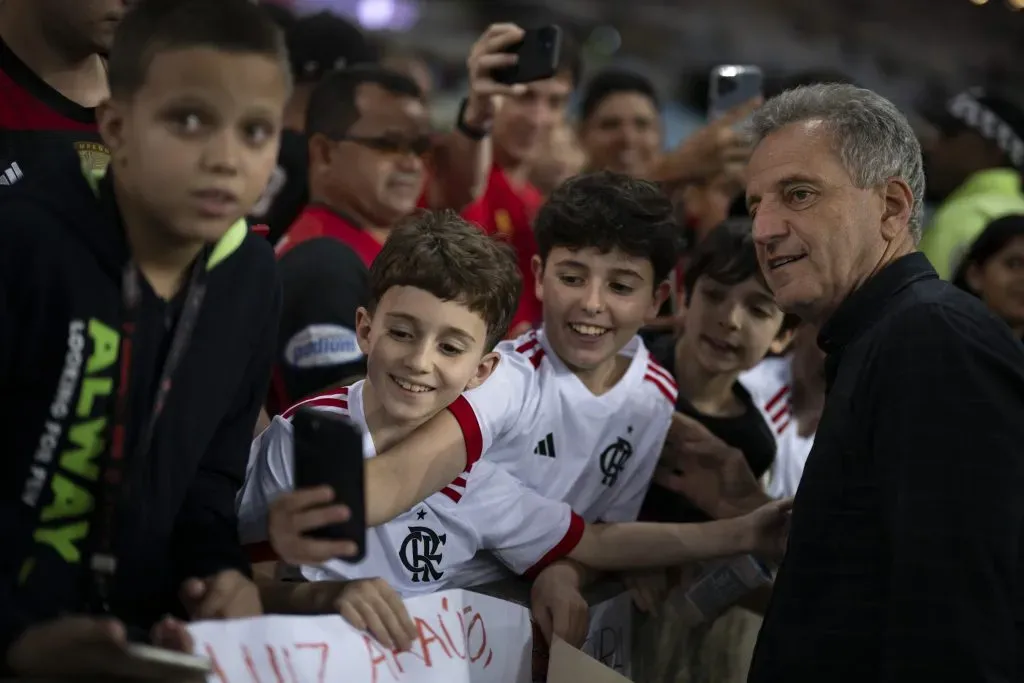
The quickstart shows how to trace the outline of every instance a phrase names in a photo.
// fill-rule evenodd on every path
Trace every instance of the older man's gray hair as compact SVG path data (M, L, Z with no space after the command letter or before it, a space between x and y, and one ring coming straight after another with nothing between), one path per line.
M909 225L915 243L920 239L925 183L920 145L907 119L892 102L872 91L845 84L818 84L793 88L771 99L755 112L751 124L756 144L775 131L790 124L813 120L821 120L833 138L833 147L856 186L862 189L881 186L890 178L900 177L909 185L913 195L913 204Z

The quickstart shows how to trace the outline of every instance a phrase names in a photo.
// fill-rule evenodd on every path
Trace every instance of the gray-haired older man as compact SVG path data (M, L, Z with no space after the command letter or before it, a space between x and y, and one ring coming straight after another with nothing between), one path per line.
M755 147L748 169L747 199L762 268L781 307L822 326L818 342L827 353L828 400L796 499L788 551L758 643L749 678L750 683L984 682L1024 681L1024 347L977 301L939 280L923 255L917 253L924 182L919 144L902 113L876 93L846 85L818 85L794 89L768 101L754 116Z

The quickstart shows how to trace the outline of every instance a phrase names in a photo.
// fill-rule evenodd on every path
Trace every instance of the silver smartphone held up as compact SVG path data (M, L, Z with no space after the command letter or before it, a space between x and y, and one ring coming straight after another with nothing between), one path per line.
M755 98L763 97L763 72L758 66L750 65L720 65L712 69L710 77L708 101L708 116L709 120L717 119L730 110Z

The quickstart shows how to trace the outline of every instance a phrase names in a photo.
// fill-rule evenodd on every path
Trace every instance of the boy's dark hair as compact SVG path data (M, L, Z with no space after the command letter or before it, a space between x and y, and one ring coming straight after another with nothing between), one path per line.
M713 229L697 247L692 260L687 265L684 276L685 302L689 304L698 281L702 276L726 286L738 285L753 276L767 289L769 289L757 259L756 249L752 234L752 221L748 218L730 218ZM779 333L796 328L800 321L796 316L785 314Z
M343 138L360 117L356 101L358 86L365 84L373 84L395 94L422 99L421 89L411 78L395 71L372 65L360 65L328 73L315 87L310 96L306 116L306 135L319 133L333 139Z
M594 247L604 254L616 249L630 255L651 260L656 286L665 280L677 261L682 236L671 202L655 184L622 174L603 171L573 177L554 190L535 218L534 231L539 253L545 263L553 248L562 247L574 250Z
M151 62L157 54L165 51L201 47L209 47L230 52L258 54L281 60L284 69L288 60L282 32L265 11L248 0L140 0L128 12L117 29L108 60L108 80L111 93L114 98L128 99L135 95L144 84Z
M651 101L656 109L660 109L660 102L652 82L646 77L634 71L613 68L603 70L593 77L585 87L581 98L580 115L583 122L588 120L605 99L615 94L622 93L636 93L646 97Z
M405 219L392 229L382 249L374 260L370 269L371 309L391 287L408 286L424 290L443 300L461 303L484 319L487 329L486 350L490 350L505 337L520 296L522 284L515 254L508 245L488 236L453 212L447 211L425 211Z

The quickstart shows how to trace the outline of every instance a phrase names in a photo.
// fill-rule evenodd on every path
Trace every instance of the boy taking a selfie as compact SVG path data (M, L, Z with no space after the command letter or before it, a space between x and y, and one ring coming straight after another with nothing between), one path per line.
M300 570L310 584L271 584L262 586L268 610L288 612L340 611L355 626L368 629L388 646L407 647L415 632L397 595L408 596L479 584L478 550L489 550L513 572L533 577L557 559L567 557L599 569L621 569L672 564L748 552L776 555L784 545L787 503L774 504L744 518L706 525L624 524L588 525L564 502L535 493L498 464L484 458L442 490L369 533L365 558L355 564L336 559ZM482 385L502 361L493 348L505 334L518 297L519 281L512 253L452 213L424 214L395 229L371 267L372 308L359 310L357 336L368 361L368 379L306 400L277 418L254 443L246 483L240 495L240 533L245 543L267 539L267 516L272 502L295 486L292 418L299 407L343 415L369 433L368 463L461 397L463 392Z

